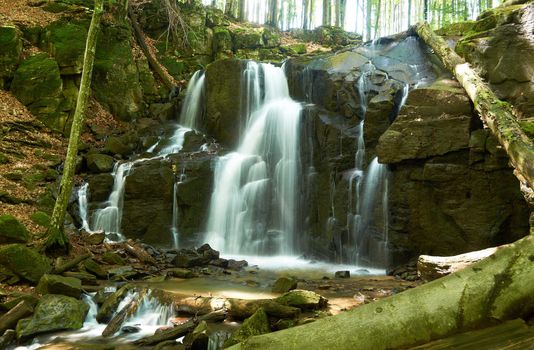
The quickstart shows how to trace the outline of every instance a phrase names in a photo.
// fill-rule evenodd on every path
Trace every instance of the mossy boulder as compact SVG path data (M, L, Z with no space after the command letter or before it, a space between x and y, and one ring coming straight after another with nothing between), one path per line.
M220 52L232 52L232 37L230 32L227 27L222 27L218 26L213 29L213 50L215 53Z
M107 139L105 146L105 151L113 155L119 155L124 156L128 155L133 151L132 147L128 144L124 143L122 139L118 137L112 136Z
M36 288L36 291L42 294L57 294L64 295L76 298L79 298L81 294L81 280L77 278L71 277L65 277L57 275L45 274L41 278Z
M102 257L102 260L106 263L112 265L125 265L125 261L124 260L121 256L116 253L112 252L105 252Z
M453 23L435 31L435 33L439 35L448 37L463 36L467 34L472 31L475 21L463 21L461 22Z
M281 42L281 36L279 32L277 30L269 28L265 28L263 31L262 36L263 42L265 47L270 48L274 48L280 46Z
M113 169L114 161L113 157L107 155L94 153L96 154L89 154L87 157L87 166L90 171L94 173L102 173L109 172Z
M285 293L289 291L297 288L297 282L294 278L288 277L279 277L275 282L272 287L272 292L277 293Z
M59 67L56 61L50 58L44 53L38 53L28 58L22 62L15 72L11 86L11 90L16 97L20 101L35 115L50 127L54 128L58 130L62 130L65 122L59 118L57 113L62 97L62 88L63 84L61 79Z
M0 88L4 88L5 79L8 79L12 77L16 67L19 63L22 51L22 36L17 27L10 25L2 25L0 28L0 46L3 50L0 50Z
M327 305L328 300L322 296L312 291L302 290L292 290L273 300L280 304L295 307L302 309L318 309L322 308Z
M100 278L107 278L108 273L95 261L92 259L86 259L82 264L85 270L95 275Z
M258 48L264 46L263 37L261 28L245 27L234 29L232 33L234 50L243 49L253 49Z
M128 121L139 116L143 108L143 93L139 79L139 73L136 62L133 56L132 47L132 34L129 26L112 24L106 25L102 24L102 30L97 45L94 67L94 75L92 83L92 90L99 101L104 105L115 115L122 120Z
M42 36L42 41L41 45L48 53L54 57L58 64L61 74L65 75L72 74L81 74L82 71L86 40L89 21L85 20L74 21L61 20L52 23L46 27Z
M250 337L263 334L270 333L271 331L268 318L266 313L263 308L259 308L253 315L246 319L244 321L242 325L232 336L229 340L225 342L224 347L228 347L230 346L244 341Z
M284 53L285 52L290 55L297 55L304 54L307 52L307 48L305 43L295 43L297 44L293 44L282 46L281 49Z
M43 296L37 305L34 315L29 322L25 321L21 326L17 326L17 334L18 338L28 338L39 334L62 330L74 330L82 328L86 315L90 307L83 302L74 298L62 295L48 294Z
M29 237L29 233L25 227L16 218L8 214L0 215L0 244L11 243L24 243L28 241Z
M0 247L0 265L2 265L20 277L32 283L37 283L43 275L49 272L51 268L51 264L48 258L21 244L13 244Z
M229 26L230 23L226 17L224 13L224 12L219 9L212 7L207 7L206 10L206 26L213 28L219 26Z
M47 228L50 222L50 217L47 213L40 211L36 211L30 217L33 223L34 222L36 224Z

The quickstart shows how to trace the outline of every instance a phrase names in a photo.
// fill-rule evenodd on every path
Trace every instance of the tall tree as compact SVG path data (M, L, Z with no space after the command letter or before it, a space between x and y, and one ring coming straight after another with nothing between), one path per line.
M305 29L309 29L310 8L310 1L308 0L302 0L303 9L302 14L302 28Z
M61 180L60 189L53 211L49 228L47 232L48 238L45 244L47 250L59 249L67 252L69 248L69 243L64 231L64 223L67 208L73 187L79 140L84 123L85 115L89 97L94 60L96 49L96 44L100 26L100 22L103 12L103 0L95 0L92 18L89 28L86 43L81 81L75 110L63 172Z
M238 5L238 16L239 20L244 21L246 18L246 13L245 6L246 0L239 0Z
M331 0L323 0L323 17L322 24L325 25L331 25Z

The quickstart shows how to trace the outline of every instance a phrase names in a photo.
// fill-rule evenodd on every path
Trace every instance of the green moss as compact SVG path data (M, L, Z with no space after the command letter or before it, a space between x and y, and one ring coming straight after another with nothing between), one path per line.
M41 211L37 211L33 213L30 218L34 223L41 226L46 227L48 226L50 222L50 218L49 215Z
M245 49L253 49L258 48L264 46L263 40L262 33L259 28L251 28L244 27L236 29L232 32L234 50Z
M0 165L5 164L11 163L10 162L10 160L8 156L2 153L0 153Z
M42 47L46 49L55 59L58 63L62 74L80 74L82 70L87 32L89 25L89 21L85 20L73 21L65 21L62 20L52 23L46 27L42 41Z
M527 120L519 121L519 123L522 129L529 138L534 141L534 119L530 118L532 119Z
M232 336L226 343L225 341L224 348L244 341L250 337L263 334L270 333L271 331L268 318L266 313L263 308L259 308L253 315L245 320L242 325Z
M39 53L30 57L22 62L15 72L11 87L13 93L22 103L28 107L31 112L43 120L50 127L61 130L63 125L52 118L56 113L62 97L62 82L58 65L56 61L49 58L45 53Z
M232 50L232 37L230 32L227 27L215 27L213 30L213 48L214 52L224 52Z
M0 88L2 88L4 84L4 79L12 77L16 67L18 65L22 51L22 46L21 33L16 26L4 25L0 27L0 47L2 48L0 51Z
M463 21L461 22L453 23L435 31L435 33L441 36L447 36L445 37L454 36L463 36L465 35L472 30L476 22L474 21Z
M7 243L23 243L28 241L29 237L29 233L25 227L16 218L8 214L0 215L0 244Z
M50 261L44 256L29 248L28 248L21 244L12 244L0 247L0 264L12 271L22 278L34 283L38 282L41 277L51 269Z

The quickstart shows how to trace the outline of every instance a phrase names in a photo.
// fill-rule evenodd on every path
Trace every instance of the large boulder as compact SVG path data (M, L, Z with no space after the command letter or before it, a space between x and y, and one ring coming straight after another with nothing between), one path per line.
M27 242L29 238L29 234L25 226L20 223L16 218L8 214L4 214L0 216L0 244L11 243L23 243Z
M230 147L235 147L238 143L241 121L240 101L241 95L241 82L242 72L246 63L245 61L231 59L217 60L206 68L206 95L210 97L207 100L207 108L206 129L208 133L224 145Z
M461 90L457 91L436 87L412 90L400 114L395 121L379 139L377 150L380 163L397 163L404 160L428 158L467 148L469 144L471 121L471 106L468 98ZM437 100L446 102L437 105Z
M0 46L2 49L0 52L0 88L4 87L5 80L11 78L16 68L19 63L22 51L22 34L17 27L10 25L2 25L0 28Z
M36 291L42 294L57 294L69 296L75 298L79 298L81 293L81 280L77 278L71 277L65 277L57 275L45 274L40 280L36 288Z
M51 264L48 258L21 244L12 244L0 247L0 264L20 277L32 283L37 283L43 275L49 272L51 268Z
M87 166L90 171L94 173L108 173L113 169L114 161L113 157L102 154L95 153L87 155Z
M67 296L61 295L48 294L43 296L37 305L35 312L32 318L21 327L17 326L17 334L18 338L28 338L43 333L62 330L74 330L82 328L89 306L82 301Z
M28 58L22 62L15 72L11 86L11 90L16 97L20 101L35 115L41 119L49 126L58 130L62 130L65 120L60 119L57 112L62 99L62 90L63 84L61 79L60 72L57 62L49 57L46 53L38 53Z
M319 309L325 307L328 302L328 300L322 296L312 291L304 290L292 290L273 300L280 304L295 307L302 309Z

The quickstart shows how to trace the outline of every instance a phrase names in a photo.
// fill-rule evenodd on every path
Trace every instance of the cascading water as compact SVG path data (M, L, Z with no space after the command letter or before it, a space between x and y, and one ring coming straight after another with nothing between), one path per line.
M247 88L242 99L246 101L247 108L255 108L246 116L247 126L240 145L236 151L218 159L215 169L215 186L211 201L207 228L206 241L216 248L227 254L246 254L263 255L294 254L297 225L297 204L298 180L300 172L299 127L302 106L290 98L286 79L283 70L268 64L248 63L244 75L244 84ZM263 96L258 103L257 96Z
M78 191L78 198L83 229L89 232L103 231L106 235L106 240L116 241L120 241L124 240L121 230L122 211L126 181L127 177L133 168L137 163L160 158L166 158L168 155L177 153L182 150L186 135L186 133L197 127L203 112L204 88L204 73L198 70L193 76L189 84L180 117L180 124L177 125L173 134L166 143L167 145L160 150L155 157L147 158L142 158L134 161L116 164L112 173L114 180L113 188L108 200L104 203L104 207L95 211L92 220L88 219L87 198L88 184L84 184ZM171 229L173 236L173 240L176 246L178 241L176 205L173 208L173 219ZM155 151L161 140L147 150L151 153ZM175 184L175 190L174 197L176 198L177 184Z

